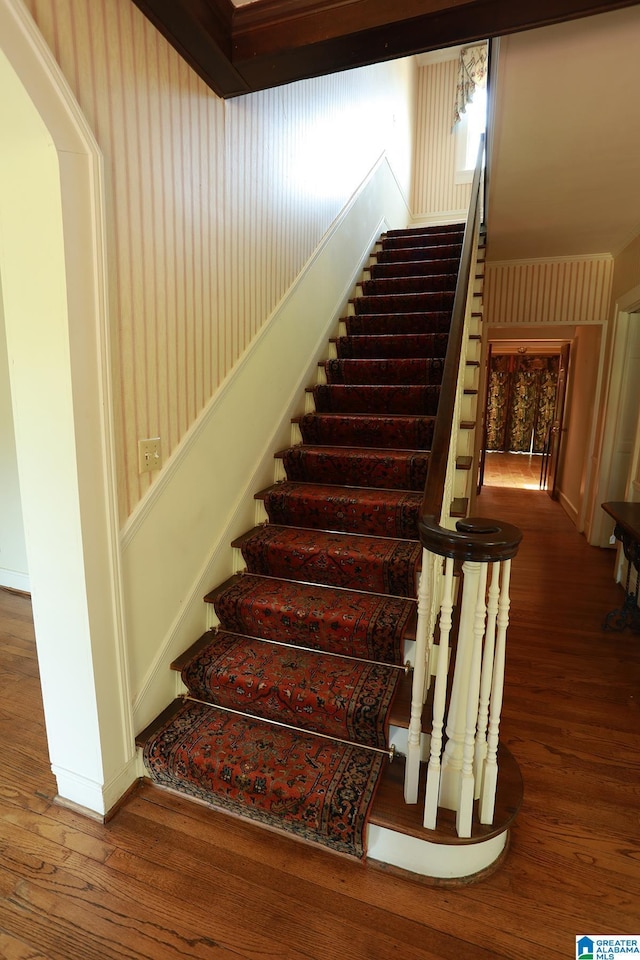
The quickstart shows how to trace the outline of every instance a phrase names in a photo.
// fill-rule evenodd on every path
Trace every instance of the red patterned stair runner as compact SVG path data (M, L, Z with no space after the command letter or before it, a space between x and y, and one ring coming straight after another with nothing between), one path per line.
M235 541L247 570L219 586L206 599L213 604L221 627L204 635L176 664L191 699L180 702L143 739L145 765L154 782L348 854L364 857L367 815L386 760L389 715L416 620L415 595L421 553L417 524L438 400L463 230L457 225L387 234L334 343L337 356L320 365L326 381L311 388L315 411L296 418L302 442L278 453L287 478L259 494L269 520Z

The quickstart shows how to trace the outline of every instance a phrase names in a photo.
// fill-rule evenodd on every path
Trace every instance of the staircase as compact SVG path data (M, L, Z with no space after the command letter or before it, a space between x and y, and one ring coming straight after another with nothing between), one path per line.
M373 838L372 856L427 873L419 864L430 847L449 843L453 829L447 821L438 832L424 830L420 811L402 800L403 762L398 755L406 753L417 616L417 588L423 554L419 520L440 393L464 230L463 225L390 232L381 238L325 361L319 365L318 382L307 390L305 412L292 422L293 444L276 454L276 483L256 495L257 525L233 542L239 572L207 595L215 625L173 664L186 690L138 739L148 775L156 784L362 860ZM513 810L499 801L494 826L481 830L481 842L503 836ZM388 845L414 844L407 859L386 855ZM452 514L466 514L466 500L452 493ZM457 462L467 491L470 454ZM429 741L419 734L421 760Z

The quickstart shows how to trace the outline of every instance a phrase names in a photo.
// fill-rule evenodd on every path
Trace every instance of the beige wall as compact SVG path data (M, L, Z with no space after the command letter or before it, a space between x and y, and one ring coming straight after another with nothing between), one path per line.
M173 453L293 283L336 218L386 149L399 187L408 199L411 171L412 61L401 61L299 83L225 102L214 96L129 0L27 0L27 5L63 71L93 129L106 159L109 273L120 513L124 522L158 474L138 474L137 445L140 438L160 436L165 460Z

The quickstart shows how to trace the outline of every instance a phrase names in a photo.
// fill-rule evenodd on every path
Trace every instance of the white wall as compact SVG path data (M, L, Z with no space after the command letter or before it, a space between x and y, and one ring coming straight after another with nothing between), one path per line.
M1 291L0 286L0 586L8 587L28 592L30 589L18 475L9 375Z

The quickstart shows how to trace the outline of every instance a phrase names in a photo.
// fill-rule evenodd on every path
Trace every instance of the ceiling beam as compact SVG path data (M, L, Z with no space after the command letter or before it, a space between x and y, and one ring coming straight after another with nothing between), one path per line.
M234 7L232 0L133 0L213 90L221 97L232 97L302 79L459 44L502 35L635 5L639 0L511 0L390 0L260 0Z
M143 0L132 0L136 5L211 89L222 98L234 97L252 91L232 62L232 21L235 9L231 0Z

